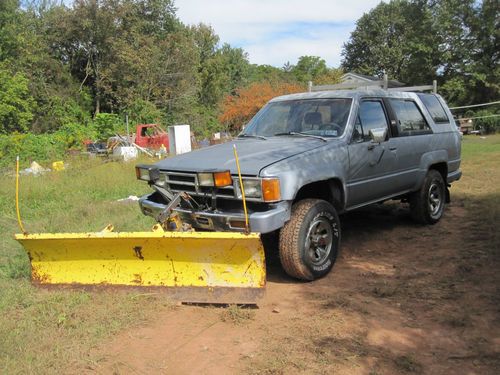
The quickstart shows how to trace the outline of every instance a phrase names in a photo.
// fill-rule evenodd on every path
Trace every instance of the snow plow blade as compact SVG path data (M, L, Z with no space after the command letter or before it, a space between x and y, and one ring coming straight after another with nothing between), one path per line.
M258 233L245 234L228 232L165 232L156 225L151 232L112 232L111 226L101 232L91 233L62 233L16 234L15 238L23 245L29 256L31 263L33 283L44 285L59 285L91 287L115 286L126 287L157 288L159 293L166 292L173 300L196 303L223 303L254 304L264 294L266 277L264 250Z

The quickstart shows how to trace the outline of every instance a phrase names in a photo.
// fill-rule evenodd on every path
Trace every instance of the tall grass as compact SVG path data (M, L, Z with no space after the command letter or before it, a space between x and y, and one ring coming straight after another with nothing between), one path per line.
M111 223L119 230L147 230L154 224L151 218L146 217L140 212L137 202L117 202L117 200L132 195L140 196L150 190L147 184L135 180L134 164L85 160L87 161L75 160L69 164L67 171L52 172L39 176L20 176L20 210L26 230L31 233L42 232L69 232L98 231ZM22 248L13 238L12 234L19 231L16 220L14 172L0 179L0 231L2 235L0 241L0 277L19 277L28 275L28 264L26 255Z
M89 365L88 350L99 341L124 327L144 320L160 307L168 304L164 298L141 296L136 293L114 293L103 291L90 293L79 291L47 291L34 288L29 281L30 270L28 257L22 248L13 238L13 233L18 232L15 208L15 177L13 172L0 178L0 373L54 373L63 368L74 368ZM148 185L135 180L134 164L75 159L69 162L67 170L59 172L50 172L41 176L20 176L20 208L26 230L30 232L66 232L99 231L111 222L117 230L148 230L155 223L140 212L137 202L120 202L116 200L133 195L139 196L149 191Z

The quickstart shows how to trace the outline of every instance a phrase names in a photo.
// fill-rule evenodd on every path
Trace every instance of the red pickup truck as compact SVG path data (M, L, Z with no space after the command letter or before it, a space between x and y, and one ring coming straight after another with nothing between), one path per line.
M162 145L169 151L169 144L168 133L164 130L157 124L138 124L136 127L136 132L135 139L134 143L141 147L155 150L160 149Z

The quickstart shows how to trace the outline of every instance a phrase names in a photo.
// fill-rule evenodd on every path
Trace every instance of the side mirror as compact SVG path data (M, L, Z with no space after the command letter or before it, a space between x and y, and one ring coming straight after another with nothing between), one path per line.
M380 143L385 141L387 136L387 128L374 128L369 131L369 135L373 143Z

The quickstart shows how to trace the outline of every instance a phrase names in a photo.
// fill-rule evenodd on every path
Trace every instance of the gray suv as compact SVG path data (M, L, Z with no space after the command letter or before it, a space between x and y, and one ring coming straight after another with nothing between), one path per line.
M299 279L312 280L328 274L335 261L339 250L341 231L339 214L391 198L409 202L412 217L421 224L434 224L442 217L445 204L449 199L449 185L460 178L461 138L446 103L439 95L379 90L368 91L333 91L295 94L274 98L260 110L233 141L165 159L153 165L139 165L136 169L138 178L147 181L154 191L140 199L141 212L163 222L174 213L184 225L199 230L245 231L246 225L242 199L244 192L250 230L264 234L279 230L279 253L282 266L289 275ZM243 192L239 181L236 160L232 152L235 145L238 152L242 178Z

